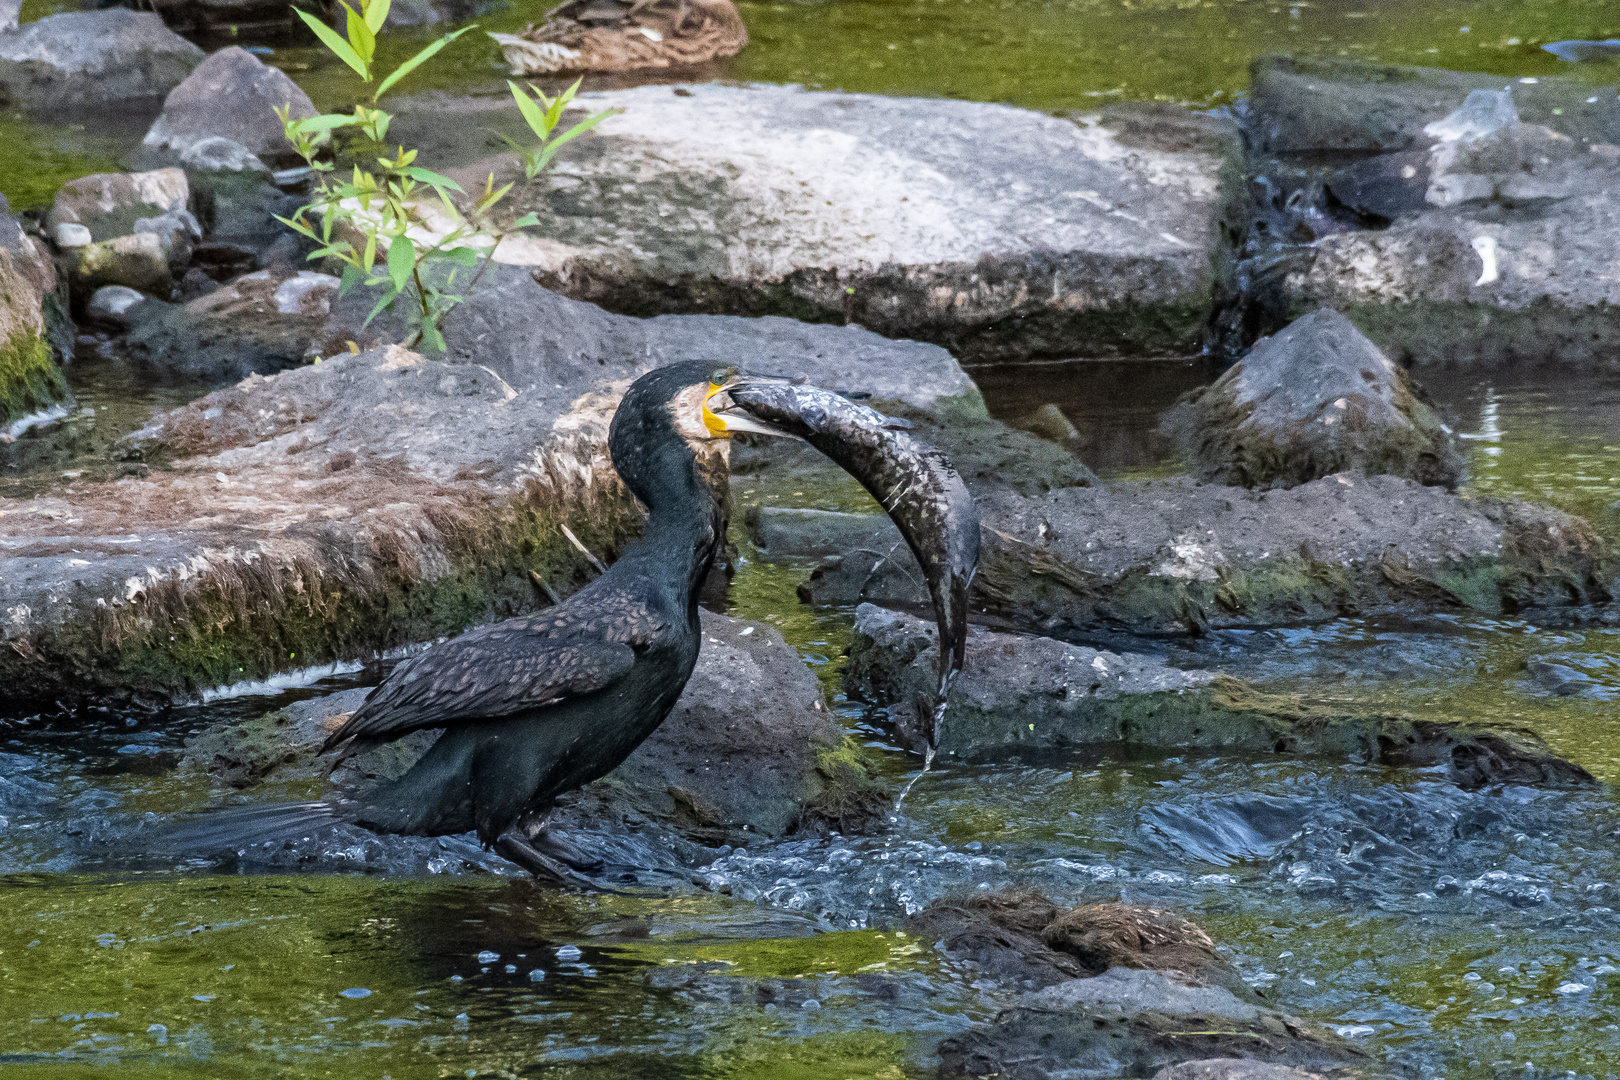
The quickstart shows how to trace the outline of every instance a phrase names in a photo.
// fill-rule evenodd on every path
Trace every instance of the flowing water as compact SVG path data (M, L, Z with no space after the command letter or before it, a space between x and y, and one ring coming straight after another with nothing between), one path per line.
M213 798L205 782L174 770L182 741L205 726L358 684L359 674L152 715L107 710L67 717L0 715L0 1067L21 1076L371 1077L518 1076L844 1080L926 1075L937 1039L993 1014L1007 999L903 929L903 918L945 892L1035 883L1060 898L1168 901L1195 917L1271 997L1420 1074L1460 1078L1616 1075L1620 1070L1620 631L1610 624L1549 628L1484 617L1448 616L1402 624L1351 621L1152 644L1177 664L1225 669L1270 689L1306 691L1354 708L1523 723L1605 781L1592 791L1460 790L1430 774L1271 758L1097 750L991 766L938 768L915 785L891 831L873 837L784 840L730 852L702 871L716 892L589 898L537 889L464 840L427 847L408 868L361 849L334 852L304 873L237 873L142 855L141 829ZM1275 3L1253 0L819 2L743 5L754 44L715 74L886 93L942 94L1058 109L1157 97L1216 104L1242 91L1250 59L1276 49L1530 75L1607 73L1561 64L1535 47L1544 40L1620 35L1609 1ZM1529 495L1583 514L1620 540L1620 378L1458 374L1425 379L1466 442L1472 495ZM1076 363L975 372L994 411L1013 421L1054 403L1081 429L1083 456L1108 480L1168 475L1183 468L1155 426L1158 411L1211 374L1201 362ZM81 411L69 421L0 448L0 496L101 475L115 439L200 388L151 386L89 342L71 371ZM875 769L898 791L919 768L881 720L836 697L851 616L800 606L793 589L806 568L763 562L744 545L729 610L776 624L816 672ZM38 205L61 179L111 165L144 131L64 131L14 117L0 124L0 188L18 205ZM493 50L469 38L436 76L440 89L502 88ZM336 73L304 46L275 41L273 56L327 104L344 99ZM776 503L852 510L872 507L855 485L771 492ZM486 21L499 30L526 20L517 7ZM738 503L761 497L752 480L738 480Z

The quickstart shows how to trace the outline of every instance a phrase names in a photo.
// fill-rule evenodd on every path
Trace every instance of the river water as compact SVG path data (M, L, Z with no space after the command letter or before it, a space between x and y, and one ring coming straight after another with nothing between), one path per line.
M900 1078L928 1073L932 1044L1006 1004L998 992L904 931L903 917L948 891L1036 883L1060 899L1164 900L1196 918L1271 997L1420 1075L1466 1078L1620 1074L1620 630L1613 623L1551 628L1486 617L1448 616L1397 625L1355 621L1144 644L1183 665L1225 669L1261 685L1382 712L1523 723L1605 781L1592 791L1463 790L1420 772L1232 755L1095 752L930 773L886 833L869 838L788 839L729 854L703 872L720 893L587 898L535 888L465 842L449 841L414 874L347 872L341 852L306 874L252 874L149 859L122 843L142 823L208 804L207 784L171 768L188 732L359 683L355 675L156 714L0 715L0 1066L23 1077L152 1076ZM1059 108L1154 96L1216 104L1241 91L1250 58L1280 48L1520 74L1574 71L1535 49L1537 41L1620 34L1612 6L1589 0L1538 3L984 2L745 4L754 44L720 74L891 93L945 94ZM1620 376L1426 375L1426 387L1465 438L1472 494L1533 496L1583 514L1620 540ZM1087 461L1108 480L1165 476L1184 468L1156 428L1159 409L1212 374L1201 362L1076 363L975 372L994 411L1011 419L1054 402L1082 429ZM85 412L4 449L0 496L28 496L71 470L102 468L111 441L199 388L147 386L88 354L70 372ZM728 608L778 625L835 696L851 615L798 605L795 568L745 558ZM123 153L117 132L50 132L13 118L12 155L41 145L64 179ZM918 769L880 720L838 698L872 765L898 789ZM491 55L469 46L440 77L449 87L499 86ZM278 44L277 59L322 97L336 84L307 50ZM0 159L0 190L47 197L57 179L18 172ZM855 488L778 499L845 509L869 505Z

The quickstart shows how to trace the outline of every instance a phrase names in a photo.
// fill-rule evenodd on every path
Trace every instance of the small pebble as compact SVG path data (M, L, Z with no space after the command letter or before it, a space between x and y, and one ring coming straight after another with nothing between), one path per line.
M500 960L500 954L489 950L485 950L478 953L476 957L477 962L481 964L490 964Z
M516 965L512 964L506 964L504 967L504 971L509 974L515 973L517 969Z
M528 974L529 980L536 982L543 981L546 976L544 969L534 968Z

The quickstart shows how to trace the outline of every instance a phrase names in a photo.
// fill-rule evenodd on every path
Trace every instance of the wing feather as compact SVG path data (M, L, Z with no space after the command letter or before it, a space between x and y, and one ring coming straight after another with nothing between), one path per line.
M323 745L323 752L351 739L374 742L391 740L420 729L503 718L605 690L628 672L636 661L635 647L661 628L661 621L642 618L609 620L606 626L592 628L576 618L541 616L510 620L481 628L432 648L394 671Z

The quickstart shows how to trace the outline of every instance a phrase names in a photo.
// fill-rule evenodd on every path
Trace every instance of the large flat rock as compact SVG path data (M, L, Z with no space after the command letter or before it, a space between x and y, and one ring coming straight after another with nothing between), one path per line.
M1337 62L1271 59L1257 65L1248 121L1255 220L1285 250L1260 257L1255 270L1283 322L1325 304L1344 312L1396 362L1423 364L1553 364L1583 367L1611 366L1620 346L1620 278L1613 255L1620 243L1620 102L1615 87L1550 78L1527 79Z
M1588 523L1558 510L1517 501L1464 498L1399 477L1337 474L1290 489L1259 492L1184 479L1058 490L1041 496L987 495L979 501L986 528L981 568L975 587L983 607L1020 627L1060 634L1115 629L1151 634L1196 633L1207 627L1247 627L1316 621L1340 616L1471 610L1493 614L1607 601L1620 589L1620 565Z
M1039 494L983 486L975 492L983 526L981 564L973 592L974 610L1011 628L1065 638L1124 632L1152 636L1194 634L1210 629L1302 624L1351 615L1409 615L1451 610L1496 614L1604 603L1620 592L1620 561L1586 521L1554 509L1514 500L1468 498L1392 476L1337 474L1290 489L1266 491L1206 484L1188 478L1059 488ZM811 604L877 603L926 606L929 600L908 557L875 558L864 549L887 553L881 522L872 520L870 538L846 556L828 556L799 590Z
M1198 349L1211 300L1218 246L1223 136L1214 123L1186 116L1145 120L1118 132L1094 114L1069 120L1001 105L806 91L800 87L713 85L653 86L583 96L587 107L625 110L565 150L531 190L520 185L512 212L536 208L542 221L533 240L504 243L501 258L538 266L553 289L627 313L692 312L786 315L819 322L854 322L887 336L936 341L964 358L1016 360L1039 356L1184 354ZM482 185L488 168L511 171L510 158L480 161L455 174ZM1194 128L1203 123L1192 143L1152 138L1154 125ZM477 104L434 102L422 113Z
M557 528L563 522L605 558L639 528L639 515L608 462L604 439L618 396L635 377L659 365L697 357L780 374L802 373L832 390L863 390L922 409L983 409L969 379L942 349L891 342L857 329L714 317L642 321L548 294L519 269L507 268L451 317L449 355L431 360L394 346L338 355L266 378L256 375L163 416L128 442L125 454L146 459L116 483L72 481L35 500L0 500L0 668L12 701L173 700L215 685L346 659L454 632L474 622L534 606L542 588L530 574L565 592L586 568Z

